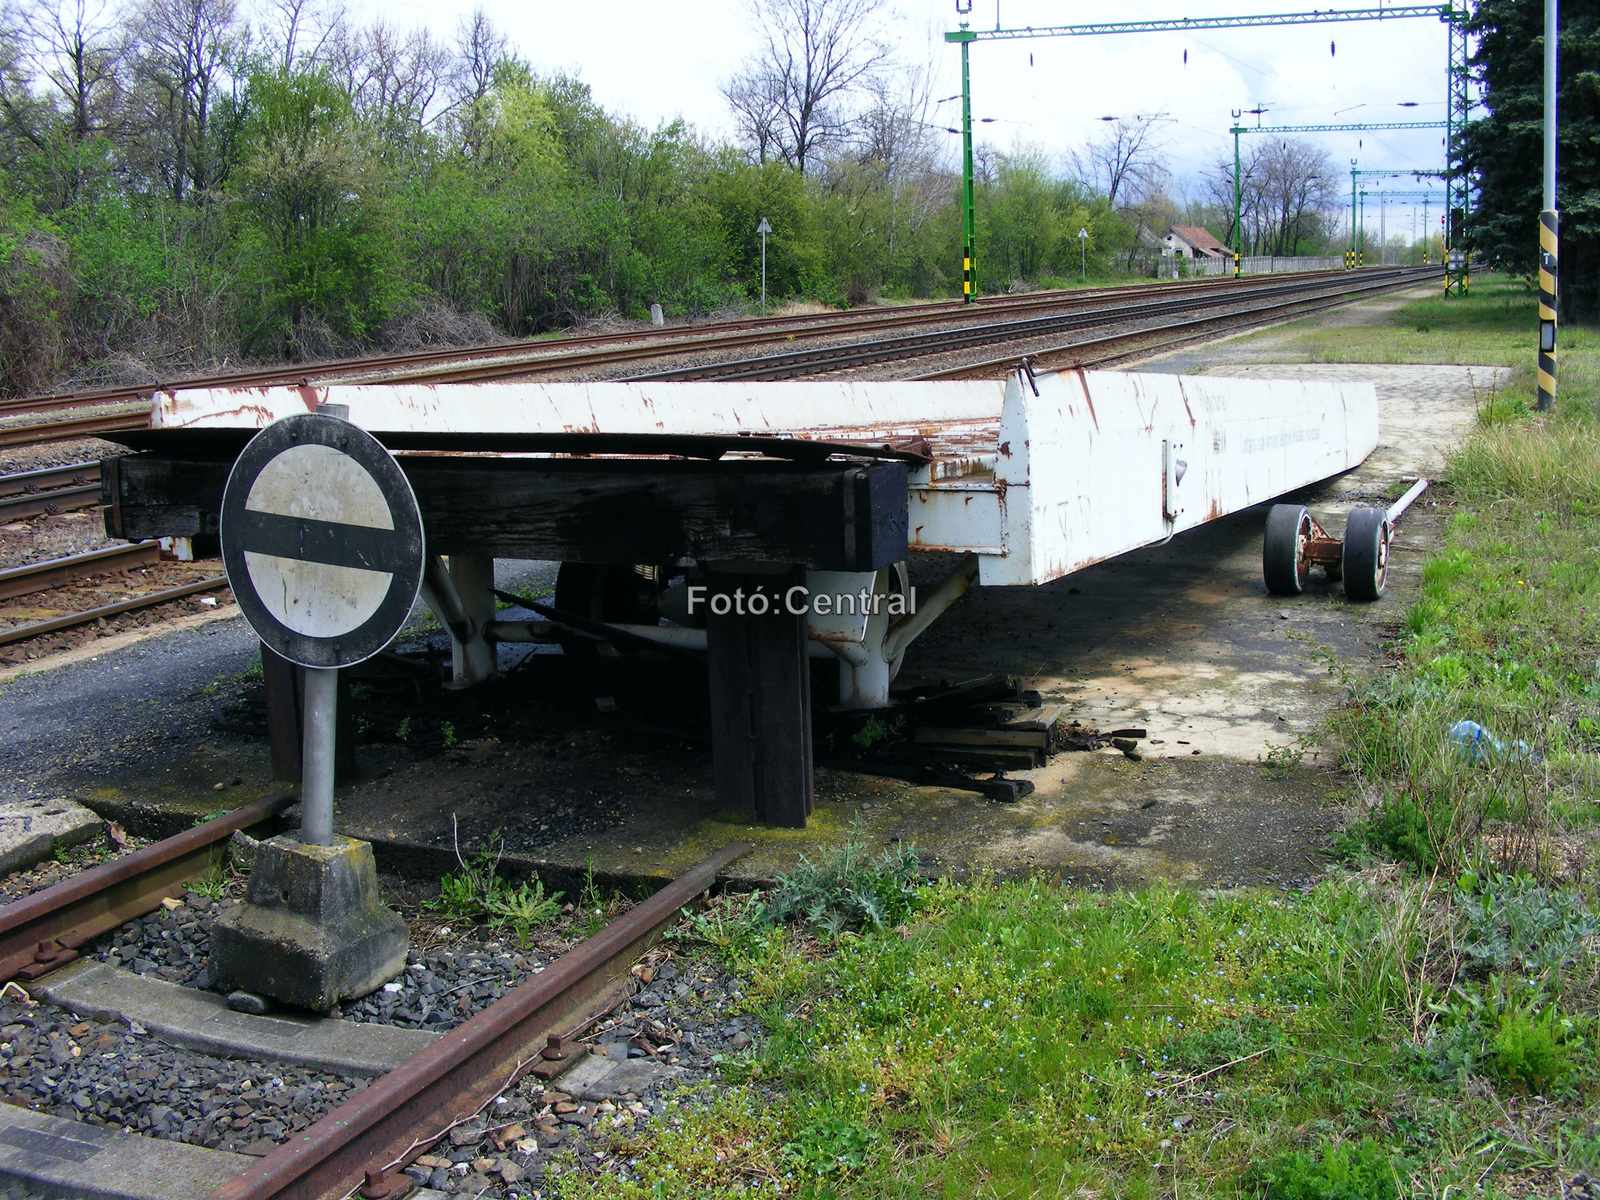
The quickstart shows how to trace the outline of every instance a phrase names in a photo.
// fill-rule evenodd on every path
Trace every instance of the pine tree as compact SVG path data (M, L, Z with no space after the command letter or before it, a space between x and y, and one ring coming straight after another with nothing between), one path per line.
M1483 89L1484 116L1468 125L1459 148L1467 168L1476 174L1480 190L1469 233L1478 259L1530 276L1537 270L1537 217L1542 206L1543 68L1543 0L1481 0L1468 27L1479 43L1471 64ZM1595 0L1565 0L1561 12L1558 89L1558 206L1561 212L1560 289L1564 320L1593 321L1600 313L1600 4Z

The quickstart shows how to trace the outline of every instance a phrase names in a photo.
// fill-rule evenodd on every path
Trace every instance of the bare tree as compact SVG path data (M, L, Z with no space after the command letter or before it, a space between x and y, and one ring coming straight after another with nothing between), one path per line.
M867 87L886 65L891 54L878 25L885 0L750 0L761 34L761 48L722 89L756 155L764 160L772 150L802 173L822 150L844 141L850 98Z
M1327 152L1299 139L1280 141L1275 139L1265 144L1255 157L1255 187L1259 195L1264 250L1273 255L1292 255L1298 252L1300 242L1320 234L1323 212L1333 203L1336 187L1333 165Z
M342 37L335 53L339 76L357 111L384 133L386 139L404 144L412 142L443 109L442 99L457 77L451 52L424 28L416 28L403 35L381 20L349 37Z
M232 81L229 70L248 48L248 32L237 18L234 0L146 0L137 31L139 44L138 73L146 101L147 167L163 182L177 202L205 193L222 181L228 159L225 144L233 129L213 129L213 118Z
M495 27L483 8L479 7L457 28L456 69L450 82L452 97L451 107L459 133L460 146L464 157L476 157L482 149L488 116L486 102L497 72L510 56L509 42L505 34Z
M758 66L745 66L720 88L733 113L736 133L757 163L763 165L784 156L783 148L784 112L782 97L773 74Z
M63 111L62 131L77 144L110 131L119 121L122 104L123 83L121 73L127 43L116 20L105 3L94 0L67 0L59 5L39 2L17 12L18 50L39 81L48 83Z
M323 65L345 31L345 11L324 0L269 0L260 23L272 59L281 70L287 73L306 65Z
M1322 234L1326 211L1336 203L1337 184L1333 165L1326 152L1302 140L1274 140L1252 143L1242 156L1239 189L1240 230L1233 231L1234 171L1232 160L1220 159L1205 176L1206 199L1226 213L1230 239L1237 237L1241 254L1295 255L1302 242Z
M1119 118L1081 153L1073 156L1074 169L1083 182L1104 192L1112 208L1135 206L1164 186L1167 174L1160 162L1160 142L1157 125L1166 118L1159 116Z

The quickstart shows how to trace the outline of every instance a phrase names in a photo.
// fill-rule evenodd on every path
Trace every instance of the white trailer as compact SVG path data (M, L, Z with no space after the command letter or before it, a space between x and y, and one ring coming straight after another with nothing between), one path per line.
M1033 373L1023 368L998 381L730 383L518 383L198 389L157 394L150 431L126 438L138 450L107 481L120 536L204 535L211 475L178 464L229 462L248 436L285 416L335 405L397 453L418 492L431 546L451 555L432 562L424 594L453 635L455 681L471 685L493 670L495 641L597 639L718 651L720 624L759 621L768 614L706 611L714 595L748 589L829 599L794 615L800 652L838 658L842 706L882 707L910 642L970 587L1039 585L1355 468L1377 445L1379 405L1371 384L1249 380L1115 372ZM500 622L494 614L494 556L567 558L550 621ZM910 552L947 555L952 569L930 593L912 595L904 562ZM773 691L759 680L774 652L751 643L736 653L739 694ZM1267 545L1302 578L1307 551L1298 523L1289 542ZM760 718L742 719L743 736L761 744ZM760 765L739 787L761 791ZM477 530L460 510L470 503L481 514ZM803 749L809 812L809 736ZM779 675L804 690L790 664Z

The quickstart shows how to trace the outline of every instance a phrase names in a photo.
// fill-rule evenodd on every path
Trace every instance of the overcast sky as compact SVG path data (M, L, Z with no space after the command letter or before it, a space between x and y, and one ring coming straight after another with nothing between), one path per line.
M1180 181L1192 179L1221 155L1231 157L1230 111L1267 105L1266 124L1444 119L1446 28L1434 18L1371 23L984 42L971 48L974 116L993 120L979 127L979 139L1003 150L1019 142L1036 144L1058 160L1096 134L1101 117L1165 113L1168 165ZM712 135L729 132L728 116L717 86L756 45L755 27L744 0L692 0L677 4L600 0L561 5L487 0L484 7L537 69L568 69L589 83L598 102L650 125L681 115ZM1313 9L1322 3L1246 0L1148 0L1110 4L1040 0L1003 0L1000 15L1006 27ZM905 61L934 63L941 97L959 92L959 50L941 39L957 22L953 0L900 0L885 25ZM1439 168L1442 164L1442 130L1314 135L1331 153L1346 182L1351 157L1365 168ZM477 0L384 0L382 8L396 24L426 23L447 36ZM972 28L994 28L997 0L973 0ZM938 109L940 123L958 124L959 102ZM1390 225L1410 229L1410 209ZM1396 180L1389 188L1416 188L1411 180Z

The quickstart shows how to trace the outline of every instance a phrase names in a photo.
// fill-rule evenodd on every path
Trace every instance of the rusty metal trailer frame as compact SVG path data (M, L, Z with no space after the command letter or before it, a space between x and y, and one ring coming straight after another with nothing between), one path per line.
M634 382L207 388L157 394L149 429L118 437L138 452L105 465L107 528L116 536L204 538L215 533L222 481L244 442L274 420L334 403L398 455L422 506L431 556L423 595L452 634L454 682L465 687L489 677L496 641L605 639L708 652L713 696L713 746L719 802L769 824L803 825L810 808L809 655L838 660L840 705L882 707L909 644L971 586L1035 586L1354 468L1376 447L1379 411L1371 384L1246 380L1107 372L1035 373L1025 366L1001 380L926 382ZM554 621L499 621L495 615L494 557L611 565L583 577L596 602L564 603L559 585ZM608 612L604 592L641 563L656 582L647 611L668 613L668 622L632 619L625 603ZM918 597L904 567L910 552L950 555L954 567L938 586Z

